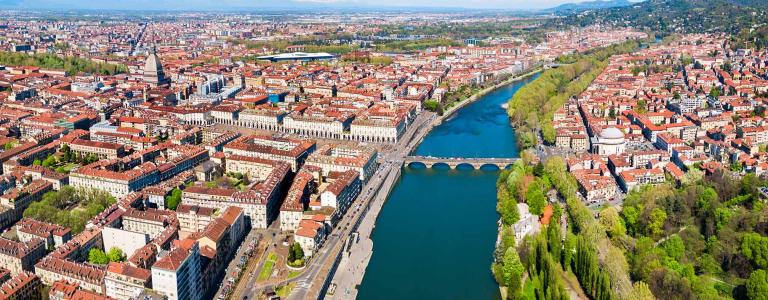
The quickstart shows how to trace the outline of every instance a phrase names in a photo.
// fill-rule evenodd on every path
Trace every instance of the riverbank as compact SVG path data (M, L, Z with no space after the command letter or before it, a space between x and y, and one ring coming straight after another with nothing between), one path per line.
M479 91L467 98L458 102L457 104L450 107L444 111L443 115L439 116L433 121L433 125L439 124L459 110L467 105L472 103L492 92L518 81L534 75L543 70L542 65L528 70L525 73L514 75L507 79L497 84Z

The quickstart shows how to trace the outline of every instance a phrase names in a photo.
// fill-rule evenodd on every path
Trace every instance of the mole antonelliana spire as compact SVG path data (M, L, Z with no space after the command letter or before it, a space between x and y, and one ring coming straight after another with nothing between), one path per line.
M165 85L170 84L170 79L165 76L162 65L159 58L157 54L156 46L153 44L152 51L148 56L146 60L143 72L144 81L149 83L154 86Z

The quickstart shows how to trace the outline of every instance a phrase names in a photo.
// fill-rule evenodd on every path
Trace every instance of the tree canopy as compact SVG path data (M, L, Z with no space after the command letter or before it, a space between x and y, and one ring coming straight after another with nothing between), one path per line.
M39 53L31 55L17 52L0 52L0 64L12 66L33 66L42 68L57 69L65 70L66 74L73 75L82 72L86 73L106 75L112 75L127 72L127 68L123 65L112 64L97 62L83 58L67 56L68 57L62 57L52 54L41 54Z

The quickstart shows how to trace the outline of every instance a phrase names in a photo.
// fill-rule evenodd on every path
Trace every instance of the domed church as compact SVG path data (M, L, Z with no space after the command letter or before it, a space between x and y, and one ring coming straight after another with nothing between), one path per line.
M592 152L601 155L607 155L620 154L624 152L626 147L625 135L621 130L615 127L608 127L603 129L598 136L592 137L591 141L592 147Z
M156 51L156 47L152 46L152 53L147 57L143 71L144 81L148 83L153 86L159 86L166 85L170 84L170 79L165 76L162 65Z

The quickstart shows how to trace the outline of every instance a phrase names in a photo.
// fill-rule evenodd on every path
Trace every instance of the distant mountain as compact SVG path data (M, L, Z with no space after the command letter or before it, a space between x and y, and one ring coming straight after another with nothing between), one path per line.
M597 23L619 26L630 26L645 30L664 33L737 32L755 25L766 23L768 1L764 0L649 0L639 3L634 3L629 6L588 11L572 15L553 21L559 25L587 25Z
M577 3L566 3L546 10L551 11L557 13L568 13L588 10L601 9L623 7L632 5L634 3L627 0L597 0L593 1L589 1Z

